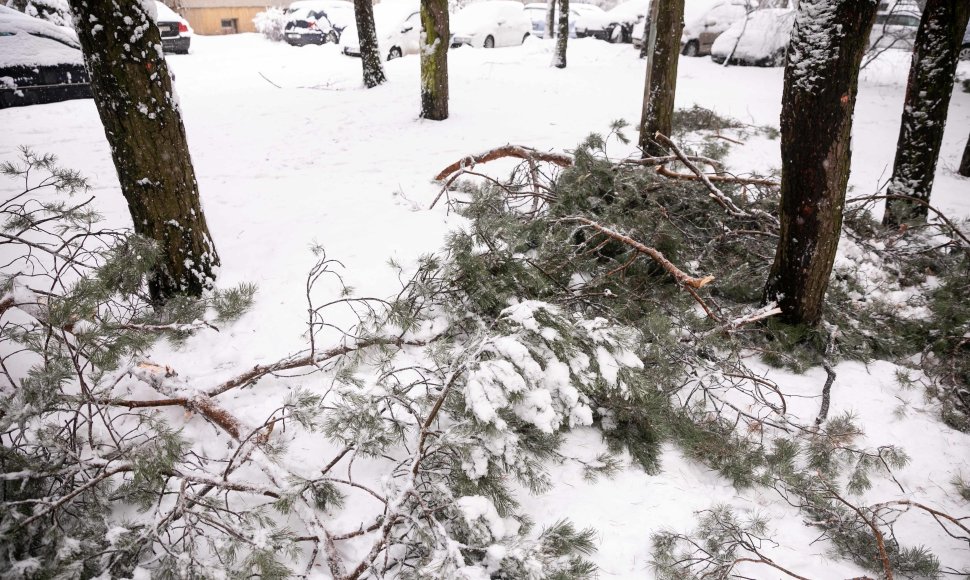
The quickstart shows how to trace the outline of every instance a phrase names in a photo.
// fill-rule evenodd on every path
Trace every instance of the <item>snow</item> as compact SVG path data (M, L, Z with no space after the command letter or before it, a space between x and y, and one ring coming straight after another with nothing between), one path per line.
M233 370L279 359L304 347L305 298L303 280L314 259L309 246L319 243L345 264L344 279L362 295L384 296L396 289L397 273L386 265L389 258L405 265L438 248L447 232L463 222L441 208L427 209L439 190L429 179L443 167L467 154L509 142L554 150L570 149L591 131L606 132L612 119L639 119L645 65L632 48L588 39L570 40L568 69L550 69L551 43L530 39L523 46L494 51L459 50L450 52L451 119L433 123L419 118L419 58L411 55L385 64L390 83L372 90L362 89L360 60L343 56L335 46L295 48L244 35L194 38L192 56L169 55L208 222L221 258L220 287L246 281L258 283L255 309L214 337L202 333L177 346L161 341L150 358L173 367L187 383L210 385L235 374ZM856 578L864 572L849 562L833 559L795 510L767 491L738 491L721 477L667 446L657 476L629 466L611 480L587 481L580 466L569 461L551 470L552 490L540 496L521 498L539 528L565 517L599 531L595 560L605 578L651 578L649 535L661 529L690 530L698 511L719 503L769 515L780 545L765 552L787 568L814 578ZM970 477L970 437L943 427L933 406L895 382L896 365L844 363L837 367L830 417L849 409L856 413L871 445L901 444L913 460L897 477L912 496L961 516L967 509L947 497L951 479L960 471ZM101 124L91 99L0 110L0 160L14 160L19 144L56 154L65 166L79 169L92 180L97 206L111 227L131 226ZM892 165L909 57L886 54L861 74L854 134L850 196L875 193L886 180ZM748 123L778 125L783 70L717 66L707 59L680 60L677 106L703 105ZM933 195L934 204L953 216L970 216L970 181L954 174L970 128L970 93L954 90ZM783 387L796 418L814 418L824 374L819 368L799 376L747 362ZM297 382L277 380L278 389L239 390L219 400L244 420L259 424ZM546 379L551 386L516 409L540 425L553 425L549 408L581 407L559 368ZM970 563L966 550L939 532L935 523L906 513L904 541L928 544L946 563ZM765 171L780 166L778 141L754 136L729 154L732 169ZM486 499L469 495L458 502L465 518L496 538L510 530ZM564 448L571 456L590 461L604 449L598 434L590 428L576 428ZM333 452L316 438L292 444L307 462L293 470L306 473ZM505 316L528 330L535 305L510 305ZM630 364L630 358L604 348L596 353L600 366ZM186 425L186 436L211 433L203 420L194 417ZM877 486L868 498L883 500L901 496L898 489ZM485 417L497 402L483 386L480 411ZM351 508L334 522L350 530L358 523ZM525 371L526 359L513 374L508 365L488 369L507 377ZM518 345L511 339L495 346L509 358ZM748 577L775 578L763 569L745 568ZM483 457L467 464L468 474L481 473ZM15 192L15 184L0 180L0 195ZM337 297L338 287L321 289L322 298ZM567 361L577 373L592 361ZM839 259L853 255L851 245L844 244ZM572 425L588 424L587 416L576 416ZM963 62L959 74L970 75L970 64ZM496 450L515 442L495 441Z
M711 54L720 57L726 57L734 53L732 59L754 62L771 57L786 48L795 18L795 11L790 9L762 9L750 13L746 22L743 18L735 22L716 39L711 48Z
M84 64L76 34L65 27L57 26L45 21L16 12L2 11L0 15L0 67L23 65L28 66L42 66L60 64Z

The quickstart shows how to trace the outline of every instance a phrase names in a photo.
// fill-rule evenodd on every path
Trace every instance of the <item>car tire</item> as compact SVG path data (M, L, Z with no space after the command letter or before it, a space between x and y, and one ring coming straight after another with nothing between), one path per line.
M615 25L609 29L607 40L611 43L622 43L623 41L622 27L619 25Z
M786 64L786 49L781 49L773 55L768 64L773 67L784 67Z
M483 43L483 47L486 48L490 49L495 47L495 42L493 36L489 35L485 39Z
M970 60L970 45L964 45L961 49L959 53L959 60Z
M339 37L333 29L325 36L325 43L330 43L337 44L339 41Z
M403 54L400 48L395 46L390 49L387 60L389 61L401 58Z
M527 39L530 35L529 33L525 33L522 39L522 44L524 44L525 43Z
M682 51L682 55L690 57L697 57L699 54L699 47L697 41L692 40L687 43Z

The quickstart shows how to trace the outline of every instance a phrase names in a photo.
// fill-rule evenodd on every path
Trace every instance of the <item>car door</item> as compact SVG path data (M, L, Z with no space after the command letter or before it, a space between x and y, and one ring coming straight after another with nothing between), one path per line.
M420 52L420 37L421 29L420 12L413 12L402 22L400 30L402 49L403 54L416 54Z

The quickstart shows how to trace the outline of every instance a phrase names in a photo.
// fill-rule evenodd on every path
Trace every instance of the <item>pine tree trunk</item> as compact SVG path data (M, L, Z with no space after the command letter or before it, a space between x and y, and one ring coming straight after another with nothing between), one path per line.
M383 62L386 55L381 54L377 39L373 10L373 4L371 0L354 0L354 8L363 73L363 80L366 88L373 88L387 81L383 67Z
M782 176L780 210L780 242L765 288L765 301L777 301L782 309L782 318L789 323L815 325L821 318L824 299L840 236L843 209L851 159L851 128L857 90L860 63L875 16L876 3L869 0L801 0L792 34L784 80L781 123Z
M929 202L946 121L962 39L970 16L970 0L927 0L915 41L892 177L888 190L888 195L905 196ZM908 199L887 199L883 223L888 226L914 222L925 222L928 212L926 205L912 202Z
M555 31L557 19L556 18L556 12L557 0L548 0L548 7L546 19L545 37L549 39L555 38Z
M138 0L97 1L71 0L70 4L89 74L95 103L103 124L122 191L127 201L136 233L155 241L160 249L159 263L148 285L152 299L159 303L175 294L199 295L212 284L219 259L209 233L200 202L197 183L190 157L185 132L161 44L159 31Z
M962 158L961 163L958 170L959 174L966 177L970 177L970 138L968 138L965 147Z
M557 33L558 35L553 60L553 66L561 69L566 67L567 63L566 59L567 47L567 42L569 34L569 0L558 0L559 8L558 29Z
M448 109L449 91L447 58L450 40L448 0L421 0L421 16L423 28L421 46L421 84L422 118L434 120L443 120L448 118Z
M681 36L683 29L684 0L653 0L644 41L651 44L647 57L647 67L640 130L639 145L645 155L664 155L663 149L652 138L657 131L667 136L671 134Z

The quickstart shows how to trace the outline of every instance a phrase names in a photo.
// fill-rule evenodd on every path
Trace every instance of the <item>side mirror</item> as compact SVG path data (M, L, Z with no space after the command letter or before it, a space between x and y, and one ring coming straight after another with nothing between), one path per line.
M407 27L402 29L401 32L402 33L406 33L412 30L414 28L410 26Z

